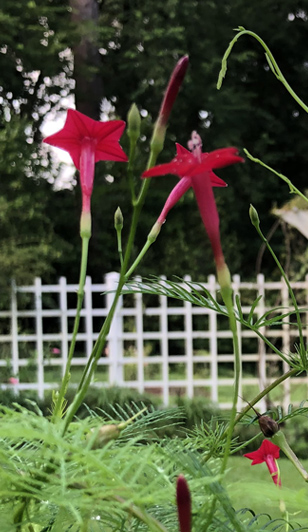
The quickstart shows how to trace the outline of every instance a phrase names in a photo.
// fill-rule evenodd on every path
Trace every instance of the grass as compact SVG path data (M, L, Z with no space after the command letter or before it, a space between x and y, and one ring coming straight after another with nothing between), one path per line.
M226 477L226 483L229 495L236 511L245 507L253 510L255 514L265 513L270 515L272 519L284 517L279 507L281 505L280 501L284 501L289 517L290 522L298 524L302 526L308 524L308 509L307 505L308 489L307 485L289 460L283 458L279 460L279 464L282 484L281 490L273 483L265 463L251 466L251 461L244 457L231 457L228 463L229 468ZM303 460L302 462L305 468L308 469L308 460Z

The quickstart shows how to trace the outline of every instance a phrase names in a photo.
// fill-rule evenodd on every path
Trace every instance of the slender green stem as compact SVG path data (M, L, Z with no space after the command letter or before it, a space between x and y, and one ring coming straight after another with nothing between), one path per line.
M237 409L237 404L239 393L239 388L241 373L241 364L240 351L236 320L232 298L232 290L230 286L221 287L221 293L225 304L228 311L230 327L233 339L234 361L234 379L235 377L233 399L228 427L225 432L226 440L220 472L222 475L225 471L227 466L228 459L230 455L232 438L234 429ZM217 498L214 497L211 504L204 529L207 530L211 523L216 509Z
M297 194L299 196L306 202L308 203L308 198L298 189L294 186L290 179L275 170L263 162L259 159L252 156L247 149L243 149L248 158L254 162L258 164L259 164L273 173L288 184L291 193Z
M128 162L127 169L128 181L130 189L131 195L132 204L134 204L136 200L133 171L133 165L135 157L136 149L136 142L131 142L130 145L129 161Z
M119 298L121 294L121 291L127 278L126 272L131 254L132 250L137 226L141 209L140 205L142 206L143 202L141 201L140 203L136 202L133 208L133 213L130 231L120 275L119 283L112 306L106 318L92 351L91 355L83 372L78 388L78 392L83 388L89 370L93 363L92 361L97 359L97 353L101 353L108 334L111 323L117 304ZM143 196L140 195L141 199L144 201L143 197L146 193L149 185L147 182L143 182L142 190ZM91 369L91 377L94 371L95 370ZM71 406L73 407L75 399ZM78 400L78 406L81 404ZM77 395L76 400L77 402Z
M234 424L235 427L241 420L249 411L252 408L250 407L255 405L269 393L279 385L283 382L289 378L298 374L299 372L298 368L292 368L287 372L274 381L270 384L262 391L250 401L250 404L245 407L236 417ZM205 463L212 457L214 450L210 450L207 454L202 460ZM229 426L221 435L218 441L222 441L226 438Z
M67 410L65 417L65 421L63 431L64 435L69 425L85 396L100 357L107 338L118 301L127 278L126 272L132 251L138 222L141 210L143 206L148 189L150 184L150 180L144 180L142 184L140 192L136 200L133 205L133 212L129 236L125 252L118 285L111 308L108 313L94 346L90 357L83 372L76 394L72 403ZM158 153L151 150L147 166L147 169L155 164Z
M82 403L92 379L95 370L108 334L110 329L111 324L124 283L123 278L118 285L112 305L105 320L88 362L85 368L76 394L72 403L67 410L65 417L65 421L63 431L63 435L64 435L77 410Z
M299 370L296 368L292 368L287 372L274 381L270 384L261 392L250 401L250 404L245 407L236 417L235 424L239 423L240 420L247 414L251 407L255 405L269 393L283 382L289 378L298 374Z
M143 257L146 253L149 248L156 240L161 228L161 224L158 222L156 222L148 235L147 240L144 246L130 268L127 272L125 276L126 279L128 279L141 261Z
M303 335L301 319L299 310L295 296L293 290L286 274L279 260L271 246L266 238L263 234L260 228L260 224L255 224L255 228L263 241L266 245L278 267L281 274L286 284L294 307L296 316L299 336L300 342L300 355L303 367L307 367L307 363L305 349L304 339Z
M264 343L265 343L283 360L288 364L290 364L290 360L277 348L274 345L269 339L260 332L260 330L253 327L250 327L250 329L254 331Z
M68 355L65 371L52 415L51 420L53 422L58 418L61 413L61 408L70 378L70 372L71 362L74 354L78 330L79 330L80 317L84 295L84 288L86 276L89 244L90 237L82 237L81 265L80 270L79 285L77 295L77 305L72 338Z
M146 244L144 246L132 265L128 271L126 275L127 280L128 279L141 261L144 256L151 245L152 245L153 241L147 240Z
M230 328L232 332L233 339L234 355L234 379L235 377L234 388L233 401L230 415L229 426L228 424L226 443L221 468L221 474L225 471L230 453L232 439L236 416L237 408L237 404L239 393L239 389L241 373L241 362L239 342L235 315L232 301L231 290L225 298L224 297L226 306L229 312L229 316Z
M249 445L254 441L260 436L261 432L260 432L254 436L250 439L246 441L241 445L237 447L231 451L230 450L230 455L232 455L243 449Z
M266 44L257 34L253 32L240 27L241 31L234 38L230 43L228 48L226 51L222 60L222 67L220 72L218 81L217 88L220 89L222 82L227 70L227 60L235 43L238 41L241 36L245 35L249 35L255 38L263 47L266 53L266 58L271 69L274 74L280 82L284 85L287 90L299 105L308 113L308 108L306 104L300 99L290 86L283 75L273 55L270 50Z
M122 231L123 230L119 229L117 231L116 229L117 236L117 240L118 254L119 254L121 269L123 265L123 259L122 242Z

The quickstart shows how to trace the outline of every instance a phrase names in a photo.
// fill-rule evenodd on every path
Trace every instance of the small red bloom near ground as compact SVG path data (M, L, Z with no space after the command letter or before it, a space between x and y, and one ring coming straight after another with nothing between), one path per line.
M250 453L245 454L244 456L252 460L251 466L265 462L275 484L281 486L281 481L278 468L277 459L279 459L279 454L280 448L271 442L271 441L264 439L259 449Z

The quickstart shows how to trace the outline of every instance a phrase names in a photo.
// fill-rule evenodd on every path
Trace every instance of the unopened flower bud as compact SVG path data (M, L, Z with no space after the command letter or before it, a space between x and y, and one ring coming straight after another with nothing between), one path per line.
M94 449L102 447L112 440L116 440L127 426L132 423L134 419L141 415L148 407L144 407L141 411L138 412L130 418L117 424L106 424L100 427L97 433L97 428L92 428L88 434L86 440L91 443L92 450Z
M177 480L176 495L179 525L180 532L191 532L191 497L188 485L186 480L184 476L180 475Z
M258 419L259 427L262 432L267 438L271 438L273 436L280 430L279 425L275 420L270 417L266 415L262 415L248 402L249 406L253 409Z
M273 419L268 416L263 415L259 415L261 416L258 416L258 421L260 428L263 433L265 437L270 438L279 431L279 426L277 422Z
M127 125L128 123L127 134L131 141L131 142L136 143L140 135L141 119L139 111L135 103L133 103L128 113L127 118Z
M260 221L257 210L256 210L252 204L251 203L249 210L249 214L252 224L257 228L259 228L260 222Z
M118 207L115 212L114 217L114 226L116 230L122 230L123 226L123 221L124 221L121 209Z
M189 59L187 55L184 55L177 63L172 73L163 99L157 120L155 125L151 142L151 148L157 155L163 148L167 123L173 106L187 70Z
M101 448L109 442L118 438L121 432L121 430L118 425L114 424L109 424L101 426L92 444L92 449ZM91 440L93 438L93 434L98 429L91 429L91 430L87 437L87 440Z

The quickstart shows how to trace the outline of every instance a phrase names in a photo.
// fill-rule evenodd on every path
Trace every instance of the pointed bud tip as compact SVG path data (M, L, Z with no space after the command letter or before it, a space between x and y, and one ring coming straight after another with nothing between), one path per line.
M116 230L121 230L123 227L123 221L124 221L121 209L118 207L115 212L114 217L114 226Z
M178 476L177 481L177 488L176 486L177 492L177 500L178 504L185 503L189 503L191 498L189 489L188 484L184 476L182 474Z
M250 204L249 213L250 218L252 223L255 227L259 227L260 223L260 221L257 210L256 210L252 204Z
M138 139L140 135L141 121L141 117L137 106L134 102L131 106L127 116L127 122L128 126L127 130L127 134L131 140L132 141L136 142Z
M121 430L118 425L114 424L107 425L103 425L99 430L96 435L95 439L92 443L92 449L101 448L109 442L118 438L120 434ZM97 430L92 428L87 437L88 442L93 437L93 433Z
M164 144L165 134L167 125L171 111L175 102L176 98L185 76L189 61L188 54L179 59L173 70L166 89L159 113L159 115L155 125L151 142L151 150L158 155L162 149Z

